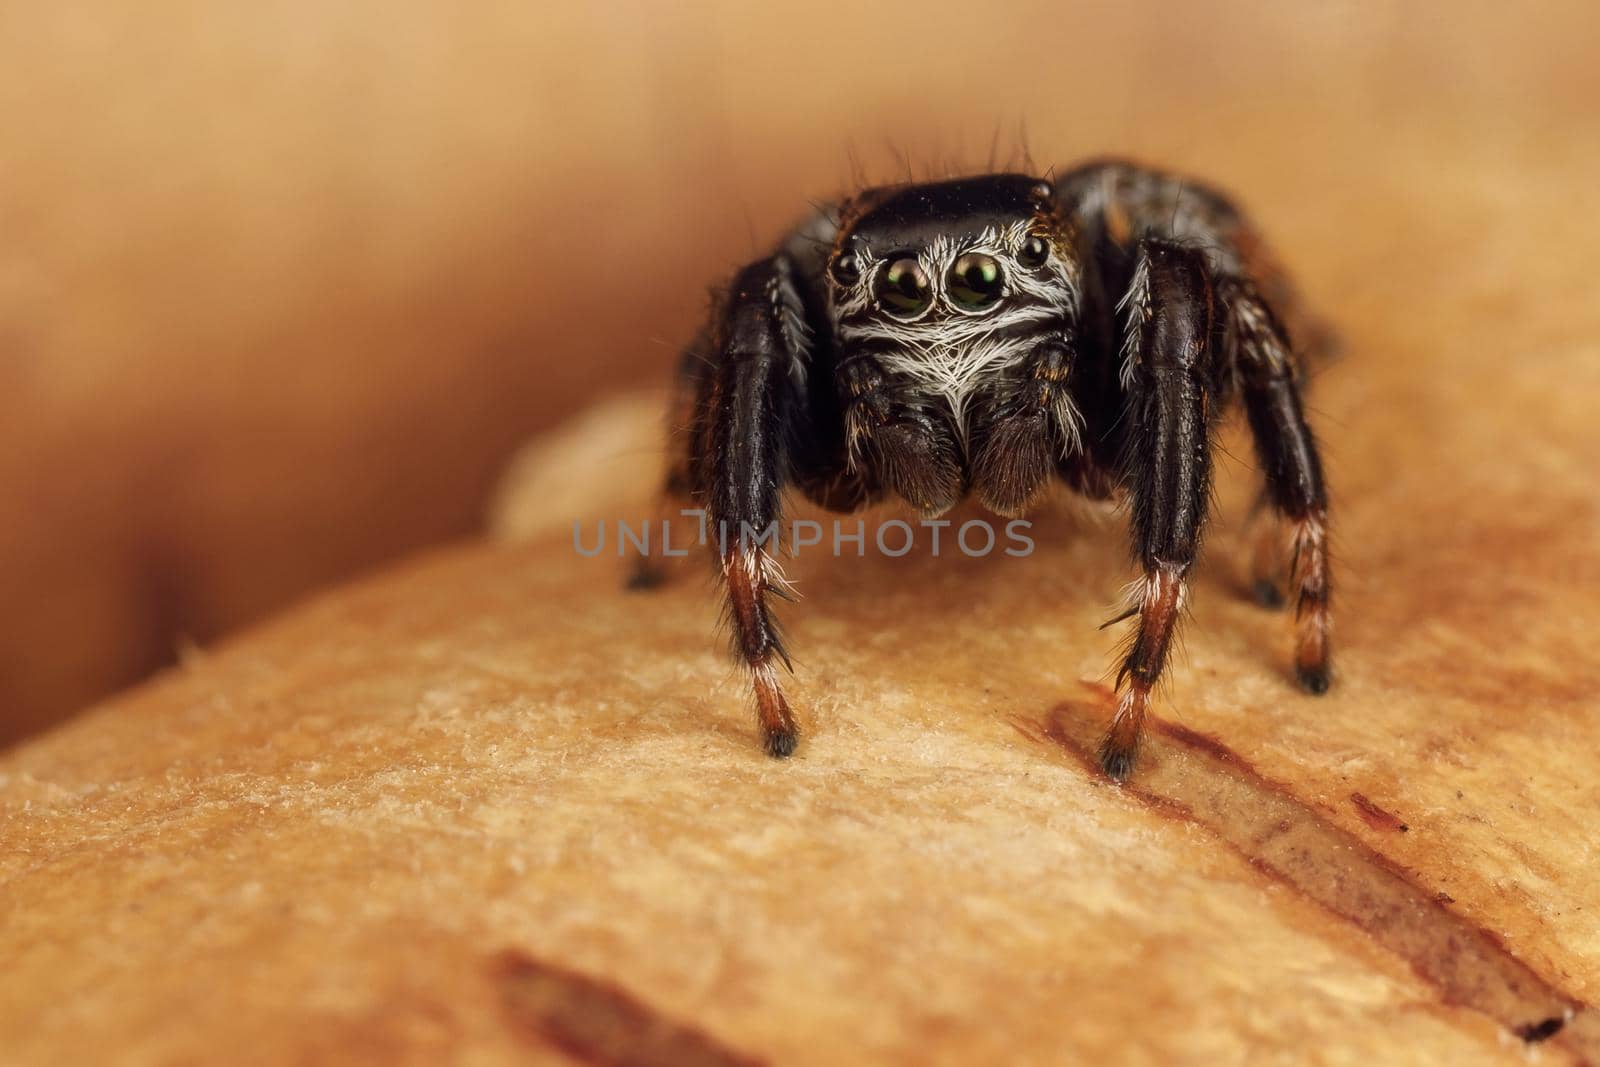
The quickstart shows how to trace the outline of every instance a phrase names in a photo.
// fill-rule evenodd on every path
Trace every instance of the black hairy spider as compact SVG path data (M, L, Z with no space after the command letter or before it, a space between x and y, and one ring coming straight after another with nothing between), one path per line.
M1129 497L1134 552L1144 576L1123 619L1138 620L1117 676L1118 704L1098 757L1108 775L1122 780L1132 768L1150 695L1167 659L1208 510L1213 427L1231 399L1241 399L1265 479L1265 499L1293 527L1290 573L1297 609L1296 675L1305 690L1319 695L1329 687L1329 587L1324 476L1296 385L1301 372L1287 326L1297 309L1291 288L1250 225L1225 197L1194 182L1122 162L1098 162L1047 181L1014 173L874 189L818 211L771 254L741 269L682 365L675 416L688 431L673 445L666 484L668 501L704 508L713 528L735 532L711 541L724 578L736 652L750 670L766 752L787 757L796 746L796 725L773 666L787 661L766 600L785 591L770 547L737 533L771 528L788 485L833 511L852 510L894 493L928 516L944 512L970 491L997 513L1015 515L1054 477L1088 498ZM1258 598L1278 604L1278 554L1263 548L1252 564Z

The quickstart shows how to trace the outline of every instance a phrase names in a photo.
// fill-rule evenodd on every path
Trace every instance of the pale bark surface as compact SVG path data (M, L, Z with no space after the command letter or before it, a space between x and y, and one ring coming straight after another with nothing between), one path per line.
M843 0L455 4L442 0L287 0L269 5L99 0L91 4L0 3L0 745L41 729L173 661L182 644L212 642L314 590L474 529L495 474L517 444L607 389L658 378L704 308L706 291L806 209L866 178L1020 160L1020 129L1041 169L1113 152L1201 174L1242 193L1292 265L1358 320L1405 316L1419 277L1445 267L1505 313L1518 312L1501 280L1538 263L1511 263L1477 215L1528 217L1558 262L1589 240L1600 32L1585 0L1517 4L1366 2L1338 5L1134 2L1079 5L922 0L915 10ZM1507 334L1501 358L1532 352L1547 338Z
M1076 521L1059 504L1040 515L1030 558L800 558L789 565L805 599L788 609L805 735L797 758L778 764L759 754L743 687L713 637L714 600L697 566L652 595L622 593L618 560L576 555L570 522L647 515L657 421L655 397L603 408L526 454L509 479L497 522L506 544L455 549L316 601L11 754L0 767L4 825L0 1056L15 1062L228 1060L422 1062L756 1062L1505 1062L1521 1043L1510 1031L1564 1024L1540 1049L1556 1062L1598 1055L1596 1016L1582 1008L1600 985L1594 695L1594 348L1554 324L1580 312L1585 287L1548 267L1499 280L1527 303L1514 347L1501 303L1418 283L1406 310L1350 317L1351 353L1319 381L1316 402L1339 486L1339 671L1336 691L1318 701L1287 682L1285 622L1238 597L1238 517L1250 475L1232 463L1180 662L1140 773L1123 789L1093 774L1083 757L1109 711L1103 685L1113 636L1096 630L1128 575L1119 521ZM1485 226L1491 243L1531 240L1508 222Z
M1032 141L1073 155L1130 139L1235 188L1345 339L1345 356L1320 372L1310 403L1330 456L1336 542L1336 688L1315 700L1289 683L1287 623L1239 597L1250 451L1234 434L1185 637L1141 771L1122 789L1091 772L1082 753L1103 723L1114 633L1098 631L1130 576L1120 519L1075 519L1063 501L1038 515L1028 559L802 557L788 566L805 599L783 610L798 664L790 689L805 731L797 757L780 765L760 755L743 683L724 655L710 583L699 569L648 597L621 592L619 561L574 554L571 521L645 517L659 427L654 401L603 408L520 460L497 509L500 543L461 546L321 597L0 758L0 1062L923 1063L1522 1063L1526 1031L1544 1063L1600 1062L1600 955L1600 714L1600 464L1599 238L1590 206L1600 150L1582 71L1583 40L1413 24L1397 13L1392 56L1363 68L1336 26L1284 83L1351 101L1352 115L1411 84L1451 99L1361 123L1328 112L1306 127L1293 95L1095 115L1033 110ZM677 266L628 248L631 277ZM1145 70L1178 56L1131 38ZM1453 65L1420 47L1451 33ZM1023 31L973 48L1026 50ZM1115 66L1109 46L1084 57L1102 75ZM748 146L780 161L793 141ZM1218 65L1207 86L1245 76ZM1348 95L1328 87L1364 71Z

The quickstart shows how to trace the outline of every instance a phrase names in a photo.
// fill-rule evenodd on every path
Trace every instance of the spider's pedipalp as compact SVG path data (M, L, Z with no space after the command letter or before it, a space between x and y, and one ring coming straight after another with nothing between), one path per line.
M839 370L842 387L847 461L852 471L870 470L877 480L927 516L938 516L954 505L964 491L960 446L955 428L946 413L932 405L908 403L902 389L873 355L856 356Z
M1075 335L1065 330L1061 336L1039 345L1026 361L998 380L986 398L986 407L973 438L972 483L986 505L1001 515L1020 515L1037 496L1060 464L1073 458L1081 449L1082 417L1072 398L1069 378L1076 353Z

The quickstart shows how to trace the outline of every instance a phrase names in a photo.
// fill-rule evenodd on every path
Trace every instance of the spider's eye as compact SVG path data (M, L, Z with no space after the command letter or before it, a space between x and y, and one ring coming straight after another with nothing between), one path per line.
M860 271L858 261L854 255L848 252L840 255L834 260L831 266L831 273L833 278L839 285L847 287L855 284L860 278Z
M987 308L1001 298L1004 282L999 262L989 255L969 252L958 257L951 268L948 281L949 294L958 305L967 309Z
M1024 242L1018 251L1017 258L1026 267L1037 267L1043 265L1049 254L1049 247L1045 239L1037 235L1030 235Z
M901 317L915 316L925 309L931 301L931 288L926 274L917 260L908 256L893 260L879 277L876 287L876 295L880 305L891 313Z

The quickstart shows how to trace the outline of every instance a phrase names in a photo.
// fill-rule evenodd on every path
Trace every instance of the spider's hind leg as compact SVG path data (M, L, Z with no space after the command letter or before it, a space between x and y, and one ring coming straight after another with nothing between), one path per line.
M1330 588L1327 537L1328 501L1319 453L1303 411L1292 351L1281 322L1258 292L1245 282L1231 281L1221 289L1229 320L1229 338L1248 422L1265 477L1266 495L1273 512L1263 528L1253 567L1254 586L1278 591L1285 555L1297 624L1295 662L1296 678L1309 693L1322 694L1329 688L1330 634Z
M692 520L697 511L688 488L686 471L670 467L654 507L653 521L648 525L652 535L647 550L632 557L624 579L624 588L633 591L653 590L669 581L678 559L689 554L686 550L689 544L697 542L702 524Z
M1282 609L1286 603L1282 582L1285 566L1284 535L1280 518L1264 488L1251 506L1245 526L1249 545L1248 576L1248 592L1251 599L1263 608L1276 611Z
M707 337L702 333L684 352L674 381L672 397L669 403L665 436L667 452L664 475L654 506L652 529L659 533L659 539L649 541L649 550L633 556L624 581L625 588L632 590L653 589L668 580L675 560L688 554L683 549L703 536L704 521L691 521L696 514L691 464L692 430L699 379L706 371Z

